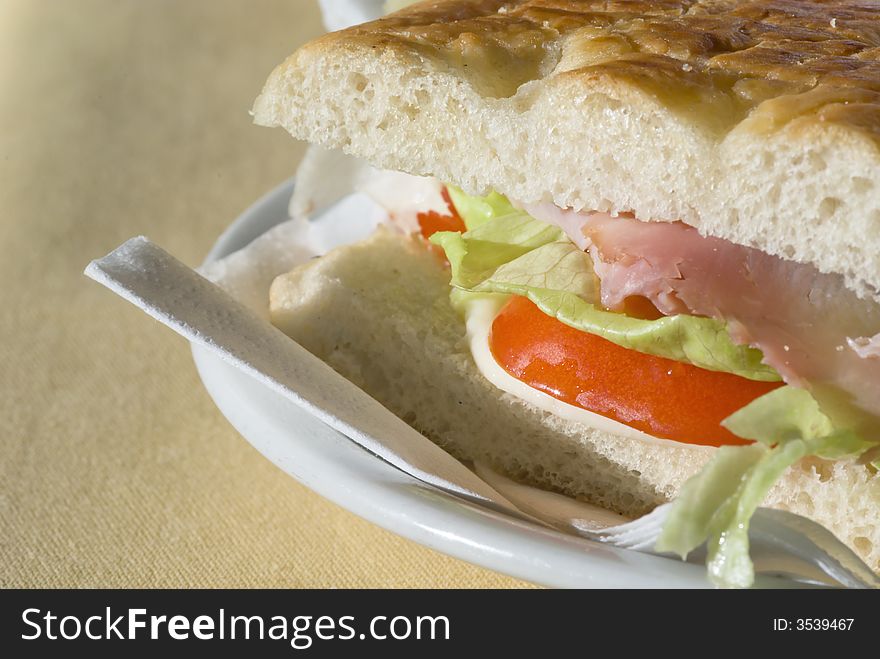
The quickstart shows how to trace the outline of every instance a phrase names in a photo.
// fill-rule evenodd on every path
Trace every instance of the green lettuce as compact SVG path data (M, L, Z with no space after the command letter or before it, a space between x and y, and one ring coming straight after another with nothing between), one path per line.
M653 320L638 319L599 308L599 288L590 257L571 242L559 228L539 221L509 204L505 198L495 193L485 198L475 198L450 189L458 211L469 228L468 232L437 232L430 240L444 249L452 271L451 283L456 289L476 293L503 293L527 297L545 313L574 328L600 336L618 345L643 353L687 363L709 370L731 373L755 380L776 381L780 379L774 369L762 363L761 351L732 342L724 323L713 319L682 314Z
M469 231L496 218L516 213L526 215L514 207L505 196L493 191L489 195L482 197L469 195L453 186L447 184L446 188L455 207Z
M748 522L773 485L793 463L809 455L830 459L840 459L857 455L876 445L847 430L836 430L807 390L786 386L766 394L728 417L722 425L738 436L757 441L754 445L720 447L701 472L687 481L673 503L655 547L657 551L674 553L684 557L706 541L708 552L707 566L710 580L720 587L749 587L754 581L754 569L749 555Z

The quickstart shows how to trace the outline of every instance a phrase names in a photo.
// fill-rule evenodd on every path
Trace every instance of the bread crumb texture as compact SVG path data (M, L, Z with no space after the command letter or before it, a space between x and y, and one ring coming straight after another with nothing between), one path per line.
M274 324L422 433L462 460L480 460L516 480L572 496L635 517L672 498L686 479L699 470L715 449L681 444L652 445L563 420L494 387L478 371L467 345L463 321L449 304L448 269L419 241L380 229L370 240L334 251L274 280L269 300ZM830 529L880 572L880 477L858 464L810 459L793 466L769 494L765 504L807 515Z
M378 21L324 36L300 49L273 72L253 108L257 123L284 127L295 136L365 158L376 166L436 177L478 194L493 188L523 203L547 201L575 209L628 211L645 220L683 220L706 233L845 275L847 285L860 295L880 298L880 5L866 0L654 1L457 0L421 3Z

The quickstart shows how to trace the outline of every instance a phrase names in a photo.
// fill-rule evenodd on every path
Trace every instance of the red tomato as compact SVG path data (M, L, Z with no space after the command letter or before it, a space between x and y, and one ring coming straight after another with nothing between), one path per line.
M432 210L427 212L417 214L417 219L422 236L427 239L436 232L443 231L451 231L462 232L466 231L465 225L454 206L445 185L442 191L443 198L446 203L449 210L449 214L442 214Z
M751 443L734 435L719 425L722 420L756 398L778 387L783 383L754 381L733 374L717 372L624 348L595 335L575 329L545 314L525 297L513 297L493 322L490 338L490 348L497 362L509 373L521 381L558 399L620 422L654 436L688 443L714 446Z

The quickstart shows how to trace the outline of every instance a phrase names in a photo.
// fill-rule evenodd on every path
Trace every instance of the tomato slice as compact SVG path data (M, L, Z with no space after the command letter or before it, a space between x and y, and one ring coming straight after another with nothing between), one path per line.
M499 365L519 380L560 400L623 423L654 436L694 444L716 446L750 444L719 425L722 420L756 398L778 387L783 383L754 381L733 374L717 372L621 347L601 337L575 329L545 314L527 298L513 297L494 320L490 336L490 348Z
M417 219L420 229L421 235L426 239L430 238L434 233L442 231L453 231L462 232L466 231L466 226L457 211L445 186L442 188L442 196L449 210L449 214L443 214L433 210L417 214Z

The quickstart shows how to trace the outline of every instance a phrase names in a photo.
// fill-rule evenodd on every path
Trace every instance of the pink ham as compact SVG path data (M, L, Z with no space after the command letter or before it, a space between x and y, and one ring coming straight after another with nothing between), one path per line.
M845 287L841 276L821 273L812 266L793 262L717 238L702 236L692 227L679 222L643 222L627 216L614 217L603 213L577 213L543 205L528 208L534 217L560 225L580 246L586 244L601 282L602 302L611 309L621 309L626 296L646 296L664 314L690 313L726 320L734 339L763 351L765 362L775 368L787 383L809 388L831 418L851 424L855 412L861 432L880 437L880 361L877 357L880 328L880 304L859 298Z

